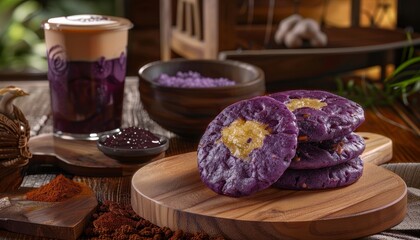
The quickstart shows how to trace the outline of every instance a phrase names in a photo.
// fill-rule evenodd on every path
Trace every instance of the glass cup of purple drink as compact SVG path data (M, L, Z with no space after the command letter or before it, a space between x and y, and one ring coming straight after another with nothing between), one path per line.
M101 135L118 131L121 126L126 69L128 30L132 27L132 23L125 18L97 15L75 15L73 16L51 18L43 23L47 50L48 66L48 77L50 88L54 135L68 139L96 140Z

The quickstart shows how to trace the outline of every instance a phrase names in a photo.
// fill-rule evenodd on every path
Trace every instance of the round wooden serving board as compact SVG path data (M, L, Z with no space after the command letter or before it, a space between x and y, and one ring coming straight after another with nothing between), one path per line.
M295 191L270 188L247 197L239 198L232 198L217 194L205 186L200 179L197 166L196 152L188 153L162 159L147 165L137 171L132 180L132 188L131 201L133 209L141 216L160 226L167 226L173 229L181 229L189 232L204 231L212 235L222 235L230 239L350 239L370 235L387 229L401 222L405 218L407 201L406 196L406 185L400 177L385 169L369 162L378 163L377 159L389 159L392 144L389 139L379 135L368 133L367 147L362 159L366 162L362 177L355 183L346 187L329 190ZM375 144L382 141L387 146ZM389 155L388 157L382 155L381 152Z

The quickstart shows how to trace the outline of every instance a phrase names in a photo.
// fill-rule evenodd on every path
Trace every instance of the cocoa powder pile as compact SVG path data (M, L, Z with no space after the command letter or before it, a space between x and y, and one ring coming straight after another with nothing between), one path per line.
M208 234L199 232L195 233L189 233L178 230L174 231L167 227L159 227L142 218L134 212L130 205L122 205L111 201L107 201L99 204L96 212L92 215L92 220L85 230L83 238L94 240L157 240L221 240L226 238L220 237L210 237Z
M35 189L31 191L26 194L26 198L29 200L47 202L58 202L63 201L72 197L80 193L82 189L81 185L69 179L62 175L59 175L47 184L39 188Z

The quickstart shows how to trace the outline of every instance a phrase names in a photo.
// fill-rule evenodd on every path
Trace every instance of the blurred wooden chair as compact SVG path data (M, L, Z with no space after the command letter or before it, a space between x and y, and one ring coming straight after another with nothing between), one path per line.
M160 0L160 12L161 56L162 61L171 59L173 52L183 57L191 59L216 59L220 50L234 49L235 35L234 27L236 18L235 9L235 1L224 1L220 4L220 0ZM176 4L176 12L171 6ZM171 14L176 13L175 18ZM176 19L174 24L173 19Z

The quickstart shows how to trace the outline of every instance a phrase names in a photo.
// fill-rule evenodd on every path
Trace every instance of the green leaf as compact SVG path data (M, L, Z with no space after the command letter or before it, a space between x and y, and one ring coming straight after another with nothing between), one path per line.
M15 22L10 25L9 30L7 34L7 35L9 39L7 40L14 42L12 41L17 41L23 38L23 36L25 32L25 28L21 23Z
M388 81L404 70L408 67L416 63L420 62L420 56L408 60L400 65L395 69L391 75L384 80L386 82Z
M36 12L40 10L41 8L40 4L35 1L25 1L17 7L13 13L12 17L13 19L14 20L18 22L23 22L25 21L32 15Z
M22 0L1 0L0 3L0 13L3 13L8 12L15 8Z
M420 76L418 77L417 77L409 79L404 80L404 81L388 85L391 87L399 87L406 88L408 85L413 84L417 82L420 82Z

